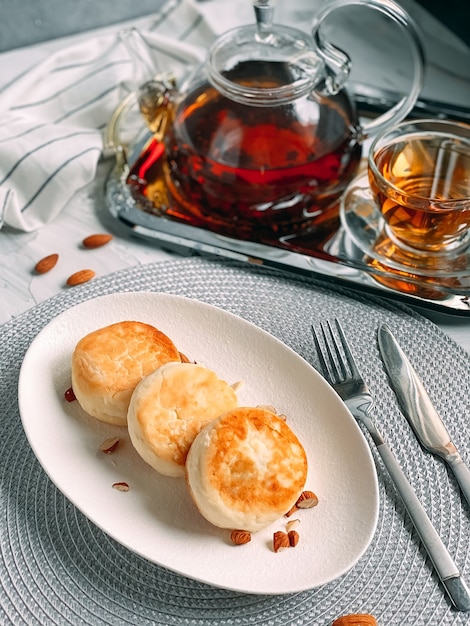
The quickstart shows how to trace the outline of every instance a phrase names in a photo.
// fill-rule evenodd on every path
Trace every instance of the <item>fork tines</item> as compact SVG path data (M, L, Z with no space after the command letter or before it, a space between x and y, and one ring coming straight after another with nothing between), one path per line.
M344 333L339 321L335 318L334 320L336 331L329 320L325 322L320 322L320 332L317 331L312 324L311 329L315 346L324 376L330 380L332 384L341 382L348 378L348 366L350 374L355 377L359 375L358 369ZM338 334L340 342L336 339Z

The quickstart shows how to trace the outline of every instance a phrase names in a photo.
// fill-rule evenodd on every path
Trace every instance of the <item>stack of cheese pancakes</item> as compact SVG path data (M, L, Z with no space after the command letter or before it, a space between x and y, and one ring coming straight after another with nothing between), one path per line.
M307 458L302 445L284 419L265 407L239 406L235 386L223 380L211 369L187 359L169 337L151 325L136 321L123 321L99 329L83 337L76 346L72 358L72 386L76 399L88 414L107 423L127 427L133 445L141 457L158 472L168 476L185 477L192 499L202 515L211 523L221 528L257 531L267 526L287 512L296 502L304 487L307 475Z

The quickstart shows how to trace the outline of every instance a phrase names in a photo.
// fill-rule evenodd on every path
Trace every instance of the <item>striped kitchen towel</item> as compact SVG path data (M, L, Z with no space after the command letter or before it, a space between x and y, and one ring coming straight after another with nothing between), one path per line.
M95 36L55 53L35 67L6 86L0 95L0 224L25 232L34 231L53 219L67 204L74 194L93 180L98 162L103 152L103 132L112 113L123 97L143 79L151 66L156 71L171 70L180 75L204 56L215 35L191 0L169 0L159 13L152 16L148 28L140 33L132 28Z

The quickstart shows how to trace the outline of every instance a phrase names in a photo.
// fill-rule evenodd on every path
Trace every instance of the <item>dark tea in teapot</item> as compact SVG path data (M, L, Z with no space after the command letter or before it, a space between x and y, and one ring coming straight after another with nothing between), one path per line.
M166 135L166 149L168 168L167 182L173 205L169 209L170 214L188 213L211 229L244 237L259 239L268 234L281 235L309 225L309 218L323 218L356 172L361 156L361 147L355 139L355 115L347 95L343 92L328 98L315 93L276 107L250 106L229 100L207 82L200 86L178 105L177 117ZM226 75L233 82L265 89L288 83L292 78L285 75L291 69L284 63L250 60L239 64Z

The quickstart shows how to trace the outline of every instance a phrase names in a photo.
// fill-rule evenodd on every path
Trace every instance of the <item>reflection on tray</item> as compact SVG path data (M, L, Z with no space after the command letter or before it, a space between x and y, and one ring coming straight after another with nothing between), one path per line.
M152 214L169 218L230 237L272 245L282 245L283 235L286 231L286 226L272 220L270 216L278 213L275 211L260 211L256 218L235 220L228 220L212 213L205 212L194 203L190 204L181 196L168 173L164 157L162 144L150 139L131 167L126 181L136 202ZM320 238L327 237L339 227L339 202L333 202L308 214L308 221L304 218L300 224L294 225L289 224L286 242L293 235L302 236ZM172 203L171 197L179 196L178 203ZM263 223L259 215L263 215ZM269 221L269 226L264 225Z
M307 228L282 236L263 236L255 241L219 234L215 223L213 231L206 229L206 222L193 213L176 212L170 204L162 171L162 146L150 139L146 130L141 129L132 142L119 152L115 168L107 182L107 199L110 212L129 227L135 234L157 242L160 246L186 254L213 255L257 264L314 277L362 291L449 313L470 316L470 264L466 254L463 269L448 271L442 267L408 267L391 252L390 244L378 229L373 211L368 206L353 216L354 225L344 219L344 200L342 204L341 223L339 202L323 214L312 219Z

